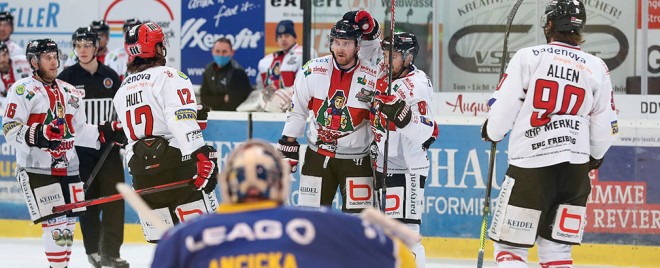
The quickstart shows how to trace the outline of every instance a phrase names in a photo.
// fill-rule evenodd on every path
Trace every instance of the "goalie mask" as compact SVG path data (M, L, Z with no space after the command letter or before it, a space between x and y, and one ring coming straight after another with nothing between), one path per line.
M288 162L284 160L281 154L271 145L265 142L257 140L251 140L236 148L229 157L219 179L223 202L230 203L239 203L263 200L272 200L281 203L285 203L288 197L289 181L289 169Z
M586 22L586 12L584 4L578 0L553 0L546 6L544 14L541 19L540 27L545 28L550 20L552 21L557 32L568 33L575 33L580 34Z

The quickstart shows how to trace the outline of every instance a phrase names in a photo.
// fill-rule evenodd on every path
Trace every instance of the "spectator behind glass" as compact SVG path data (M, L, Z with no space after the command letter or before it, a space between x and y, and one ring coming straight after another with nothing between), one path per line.
M224 38L220 38L216 40L212 49L213 61L206 66L204 73L200 91L202 103L210 106L212 110L227 111L235 111L238 106L242 103L253 90L247 75L244 69L239 63L232 59L234 52L230 39Z

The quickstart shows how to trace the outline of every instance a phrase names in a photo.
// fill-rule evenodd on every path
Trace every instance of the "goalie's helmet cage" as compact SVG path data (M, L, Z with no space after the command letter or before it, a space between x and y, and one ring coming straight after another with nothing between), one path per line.
M129 29L137 25L142 24L142 22L137 18L132 18L127 20L126 20L123 25L123 29L122 27L124 33Z
M343 39L356 40L358 44L361 39L362 33L358 25L348 20L339 20L333 27L330 32L329 37L330 42L336 38L339 39Z
M255 140L251 140L236 148L231 154L227 160L225 167L219 177L220 187L222 190L223 202L232 203L239 203L257 200L273 200L281 203L285 203L288 195L289 173L290 168L281 154L271 145L263 141Z
M587 19L585 7L581 0L553 0L546 6L544 14L541 19L541 23L540 24L542 28L546 27L549 21L552 21L557 32L568 33L581 33Z
M59 51L56 42L51 39L47 38L48 39L39 39L30 41L27 46L26 53L27 62L31 62L32 59L36 59L37 63L39 63L40 55L44 53L55 52L57 53L58 65L59 68ZM30 63L31 68L34 70L34 67Z
M92 23L90 25L91 30L98 34L98 35L102 35L108 33L110 29L108 24L104 20L101 20L97 21L92 21Z
M401 52L404 60L407 58L407 55L412 55L412 59L411 64L415 60L419 51L419 45L416 37L414 34L407 32L394 32L394 44L393 51ZM381 46L384 51L389 51L391 44L391 35L387 35L381 42Z
M156 47L159 43L164 46L165 38L163 31L157 24L149 22L132 27L128 30L125 36L125 43L124 45L126 53L131 57L139 57L144 59L156 57Z
M99 38L96 32L92 31L90 27L80 27L73 33L72 38L72 45L75 49L75 46L76 42L81 41L88 41L94 44L95 48L99 46Z
M9 22L12 26L13 27L14 18L10 11L4 11L2 12L0 12L0 22L5 21Z

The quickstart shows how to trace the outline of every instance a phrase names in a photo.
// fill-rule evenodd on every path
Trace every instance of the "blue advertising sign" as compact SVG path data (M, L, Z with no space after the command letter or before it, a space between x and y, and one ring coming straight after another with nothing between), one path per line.
M584 243L604 243L658 245L660 208L657 192L660 186L655 170L659 163L660 147L622 146L612 146L599 172L592 172L592 193L588 202L588 224L585 230ZM478 238L486 189L490 144L482 141L479 132L479 125L440 125L440 136L428 151L431 167L425 186L423 213L422 234L427 237ZM0 204L0 219L30 220L22 196L15 178L15 151L0 135ZM249 130L246 118L236 117L232 119L209 120L208 127L203 133L207 143L214 146L220 152L219 165L224 166L229 153L248 138ZM284 122L276 120L256 120L252 123L253 137L275 144L280 137ZM498 144L491 203L493 209L506 171L508 138ZM298 204L299 172L291 176L291 191L289 203L294 206ZM126 223L137 223L138 219L134 210L127 208ZM337 197L333 207L338 210L341 202ZM300 138L303 152L307 138ZM127 183L132 182L127 174Z
M257 74L257 63L264 55L264 41L265 9L263 1L250 0L246 1L232 0L224 1L205 1L203 5L196 1L191 1L186 5L182 5L181 36L181 68L190 78L193 84L201 84L203 73L206 65L214 61L211 52L215 41L219 38L224 37L232 41L235 54L233 58L241 64L250 78L253 85Z

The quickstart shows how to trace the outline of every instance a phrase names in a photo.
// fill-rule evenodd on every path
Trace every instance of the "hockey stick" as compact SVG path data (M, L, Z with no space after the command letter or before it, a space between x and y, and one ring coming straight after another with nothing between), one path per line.
M155 227L162 231L166 231L169 227L165 224L163 222L148 205L139 195L132 187L125 183L121 182L116 184L116 188L123 197L126 202L139 214L140 218L144 219L148 222L155 225Z
M93 181L95 180L96 176L102 167L105 161L114 147L115 145L113 141L109 141L110 143L104 150L101 156L86 181L85 180L84 188L85 194L89 190ZM116 112L113 112L111 120L111 122L117 120L117 116Z
M490 196L492 188L492 183L494 170L496 149L496 142L491 142L491 148L488 169L488 182L486 186L486 194L484 202L483 215L480 233L480 247L478 253L477 268L482 268L483 266L484 251L486 239L486 234L488 226L488 218L490 214ZM507 18L507 21L503 46L503 57L501 61L498 84L502 80L504 73L507 60L508 43L511 26L514 18L523 0L517 0L513 6Z
M119 200L123 199L122 194L117 194L108 196L95 199L82 201L74 203L71 203L53 207L53 213L58 213L75 209L84 207L97 205ZM195 180L189 179L187 180L179 181L171 183L140 189L135 191L138 195L144 195L158 192L180 188L188 186Z
M381 181L381 210L384 214L386 208L387 186L386 181L387 177L388 165L388 154L390 137L389 124L389 119L386 119L385 127L386 135L386 139L384 143L383 168L383 177ZM395 0L391 0L390 19L390 43L389 54L388 61L389 59L388 82L387 95L391 95L392 87L392 67L394 44L394 37L395 15Z

